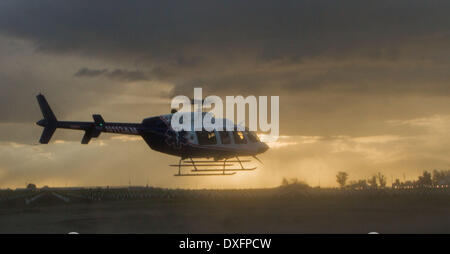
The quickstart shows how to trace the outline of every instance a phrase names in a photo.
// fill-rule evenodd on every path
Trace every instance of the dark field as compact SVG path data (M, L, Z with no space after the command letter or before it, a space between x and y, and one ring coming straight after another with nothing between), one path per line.
M67 233L73 231L81 233L360 233L365 234L372 231L383 233L450 233L450 189L406 190L373 190L355 191L328 189L283 188L256 190L167 190L152 188L123 189L57 190L53 189L37 191L0 191L0 233Z

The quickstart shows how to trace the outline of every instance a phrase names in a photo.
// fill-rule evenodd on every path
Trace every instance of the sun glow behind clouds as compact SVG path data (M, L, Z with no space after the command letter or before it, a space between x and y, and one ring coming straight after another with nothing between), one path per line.
M273 187L279 185L283 177L301 179L314 186L320 182L321 186L336 186L335 177L337 171L349 172L350 180L365 179L378 172L400 179L405 172L412 178L421 173L424 169L445 168L450 162L445 153L435 153L450 148L448 133L450 125L449 117L444 115L429 117L389 121L387 125L404 127L409 126L423 131L420 135L408 136L389 134L366 136L317 136L283 135L275 142L269 142L270 149L259 157L263 162L256 171L227 178L217 177L198 179L173 179L173 173L167 165L175 162L178 158L152 151L139 136L103 135L98 139L93 140L88 146L81 145L78 140L74 141L57 138L48 145L34 146L16 142L0 142L0 167L2 171L0 182L1 187L23 187L23 182L34 182L39 186L56 184L83 185L87 186L102 185L127 185L129 178L132 184L180 188L246 188ZM259 134L261 141L266 141L266 135Z
M270 148L274 148L274 149L283 147L296 145L301 144L312 144L320 141L324 137L316 136L279 136L277 140L278 141L270 141L274 139L268 135L264 134L258 134L258 136L261 141L266 143Z
M426 117L417 118L404 120L391 120L387 122L394 126L409 126L422 128L427 131L431 132L446 133L450 133L450 115L446 115L434 114L434 115Z
M428 162L431 157L436 168L447 165L450 161L447 157L437 157L433 150L450 144L443 133L428 132L421 137L403 137L396 135L383 135L352 137L348 136L280 136L278 141L267 143L271 148L265 153L258 156L264 163L255 171L228 178L218 177L195 179L183 179L173 178L173 173L167 165L175 162L178 158L153 151L137 136L104 135L99 140L94 140L87 146L82 145L77 141L64 141L57 139L48 145L37 146L7 142L0 143L0 167L3 172L0 179L0 185L10 187L23 187L23 182L34 182L39 186L56 184L83 185L87 186L102 185L128 185L128 180L137 185L148 185L177 188L248 188L271 187L279 185L283 177L301 179L314 186L320 182L321 186L335 186L335 176L337 171L348 171L351 180L364 179L379 171L388 176L399 177L406 171L411 174L420 174L423 169L421 161ZM265 140L265 135L260 135L261 142ZM424 138L429 143L423 143Z

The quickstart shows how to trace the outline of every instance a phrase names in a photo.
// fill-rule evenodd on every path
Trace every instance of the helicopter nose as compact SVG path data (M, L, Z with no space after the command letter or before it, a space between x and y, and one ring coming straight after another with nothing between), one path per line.
M258 153L262 153L266 152L269 148L270 147L266 144L262 142L261 142L260 146L258 150Z

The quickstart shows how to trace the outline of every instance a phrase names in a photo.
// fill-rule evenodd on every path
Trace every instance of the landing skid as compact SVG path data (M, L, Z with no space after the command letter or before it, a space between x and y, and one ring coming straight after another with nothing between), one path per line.
M245 168L243 164L247 162L251 162L251 160L242 160L237 157L236 156L236 160L229 160L227 159L214 161L212 160L198 160L196 161L191 158L188 160L184 159L180 159L178 164L168 165L174 167L178 167L178 173L173 176L228 176L233 175L240 171L252 171L256 169L256 167L249 168ZM240 166L239 168L235 167L238 165ZM189 171L186 173L181 171Z

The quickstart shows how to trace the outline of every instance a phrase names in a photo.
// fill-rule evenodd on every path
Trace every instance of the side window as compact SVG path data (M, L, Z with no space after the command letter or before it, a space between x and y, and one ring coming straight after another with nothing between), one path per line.
M254 143L257 142L259 142L260 141L257 135L256 134L256 133L248 131L245 132L247 133L245 133L249 140Z
M247 142L245 138L244 133L241 131L234 131L233 133L235 144L246 144Z
M205 130L201 131L198 131L196 132L198 140L198 143L201 145L215 145L217 142L216 138L215 133L214 131L210 132L209 132Z
M226 131L219 131L220 137L223 145L224 144L231 144L231 139L228 132Z
M195 137L194 133L189 132L185 131L181 131L180 133L184 140L189 142L194 143L195 141Z

